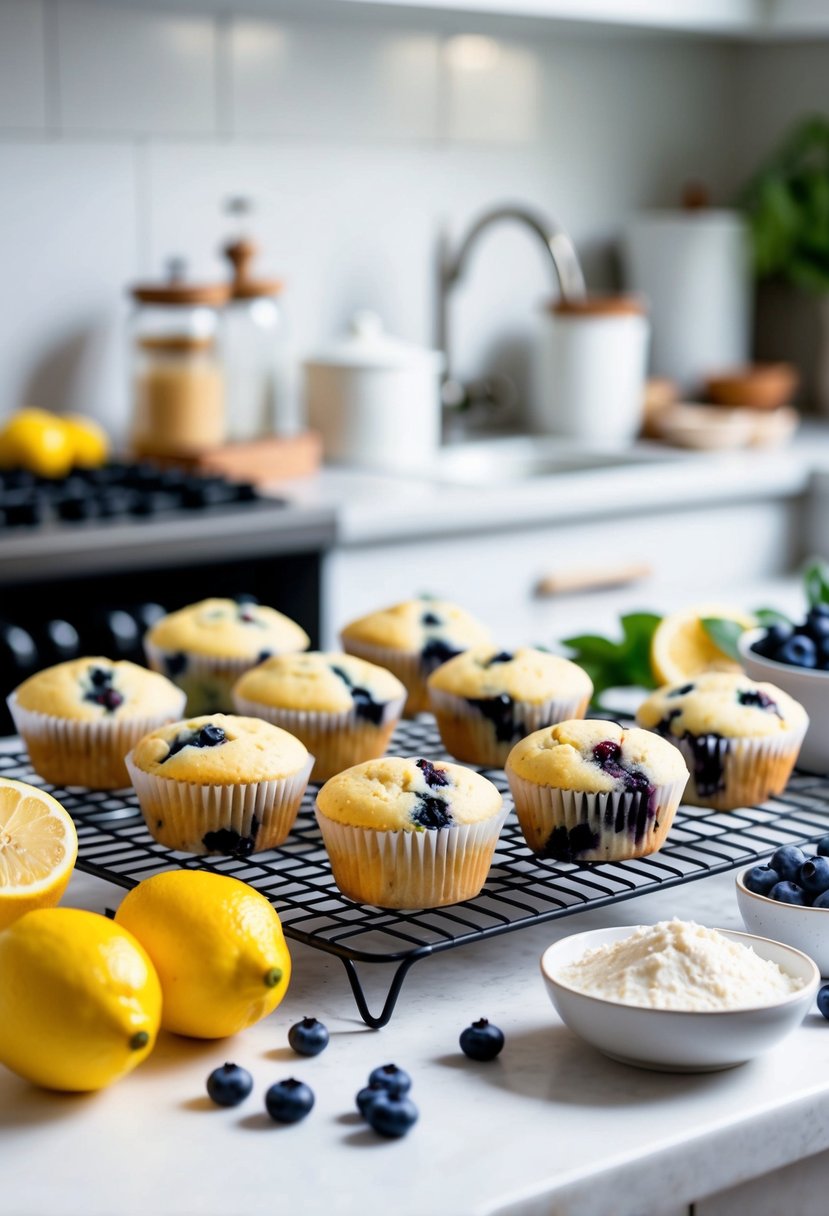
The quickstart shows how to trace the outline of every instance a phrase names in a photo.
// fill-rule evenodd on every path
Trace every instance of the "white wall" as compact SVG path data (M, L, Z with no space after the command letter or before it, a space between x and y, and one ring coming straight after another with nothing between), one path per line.
M606 283L612 273L608 250L624 216L639 206L672 203L686 178L705 179L719 198L733 184L732 125L736 50L708 42L567 35L528 27L482 41L423 18L331 24L202 15L193 4L185 14L111 6L91 0L0 0L0 398L0 413L25 402L92 411L120 430L126 418L124 343L125 285L139 277L158 276L169 254L184 254L199 277L223 273L216 252L229 227L220 207L228 195L249 194L256 201L255 231L266 253L262 268L284 276L296 343L305 351L328 341L356 307L375 307L397 335L425 343L434 337L434 247L442 223L457 235L477 210L499 199L522 200L556 216L577 239L593 284ZM528 233L504 228L483 245L454 301L453 320L460 371L470 372L496 357L521 367L541 299L550 293L550 273Z

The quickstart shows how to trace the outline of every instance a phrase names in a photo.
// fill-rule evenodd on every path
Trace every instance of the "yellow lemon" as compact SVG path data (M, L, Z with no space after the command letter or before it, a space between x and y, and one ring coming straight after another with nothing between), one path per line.
M163 992L162 1026L172 1032L199 1038L218 1038L232 1035L265 1017L280 1003L289 985L291 962L278 914L268 900L248 885L233 878L204 871L180 870L158 874L141 882L126 895L116 914L116 922L129 930L142 943L157 969Z
M158 978L145 951L127 931L95 913L69 908L48 908L26 914L0 934L0 1061L20 1075L43 1087L71 1091L90 1091L104 1087L136 1067L153 1049L160 1023L161 991Z
M734 621L745 629L752 628L756 623L752 617L740 609L719 605L704 605L671 613L662 619L653 635L651 647L651 664L655 678L663 684L679 682L693 677L704 671L713 670L739 672L741 666L718 648L701 624L702 619L715 617Z
M87 468L99 467L106 462L109 452L109 439L103 428L93 419L80 415L68 415L61 419L72 449L72 464Z
M61 419L45 411L34 408L26 408L15 414L0 433L0 462L5 467L23 467L40 476L54 478L65 476L70 470L73 460L73 450L68 433Z
M77 854L77 835L71 817L52 796L30 785L0 777L0 930L29 911L57 904L65 891L74 867Z

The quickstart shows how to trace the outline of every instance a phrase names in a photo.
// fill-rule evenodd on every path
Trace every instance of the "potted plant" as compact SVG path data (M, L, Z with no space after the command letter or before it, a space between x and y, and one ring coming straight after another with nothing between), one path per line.
M758 346L777 347L769 352L799 364L817 405L823 413L829 413L829 117L815 116L801 120L764 162L743 191L741 203L748 217L756 277L778 289L761 298L761 319L758 329ZM812 296L817 312L817 342L813 342L812 367L802 365L811 357L803 342L804 333L810 328L792 295L792 288L800 296ZM774 316L767 317L767 334L763 334L762 305L771 302ZM775 293L781 308L773 308Z

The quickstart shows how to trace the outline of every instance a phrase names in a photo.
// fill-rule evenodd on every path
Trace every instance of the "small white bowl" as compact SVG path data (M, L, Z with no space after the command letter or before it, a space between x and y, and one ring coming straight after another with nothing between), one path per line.
M768 1050L799 1026L811 1005L821 978L812 959L799 951L778 942L739 932L719 930L729 939L751 947L761 957L777 963L788 974L804 981L802 988L773 1004L725 1011L688 1012L629 1006L579 992L558 979L561 969L580 958L587 950L627 938L638 926L624 926L589 931L564 938L550 946L541 957L541 972L551 1000L565 1024L577 1035L608 1056L621 1062L657 1071L696 1072L716 1071L741 1064Z
M737 642L744 671L753 680L772 683L787 693L802 705L811 720L799 754L797 765L814 772L829 772L829 671L796 667L762 656L752 649L753 643L765 634L764 628L744 632Z
M748 930L786 944L808 955L816 964L822 976L829 976L829 908L817 908L783 903L753 892L745 886L744 878L750 866L736 875L736 889L738 906L744 923Z

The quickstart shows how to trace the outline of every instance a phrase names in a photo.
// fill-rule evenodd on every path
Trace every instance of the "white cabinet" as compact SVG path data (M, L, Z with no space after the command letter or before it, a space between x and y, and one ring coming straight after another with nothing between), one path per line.
M609 628L619 611L634 608L667 609L677 603L700 602L729 588L783 573L801 554L801 507L798 499L785 498L634 514L618 512L607 519L533 526L476 534L377 543L334 549L325 559L323 575L323 634L325 645L335 644L337 628L357 616L422 592L457 600L490 625L500 644L543 643L589 628ZM551 572L574 569L596 569L645 562L652 568L651 578L635 586L547 599L536 596L537 582Z

